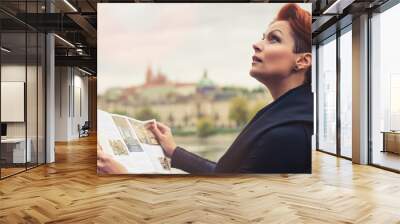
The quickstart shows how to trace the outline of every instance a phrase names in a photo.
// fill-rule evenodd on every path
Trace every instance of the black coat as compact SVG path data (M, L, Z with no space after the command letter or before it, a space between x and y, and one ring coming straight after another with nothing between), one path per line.
M171 157L171 166L191 173L201 173L205 174L210 173L311 173L311 138L313 131L313 96L310 85L306 84L290 90L271 103L260 110L244 128L234 141L225 154L216 163L200 157L178 146Z

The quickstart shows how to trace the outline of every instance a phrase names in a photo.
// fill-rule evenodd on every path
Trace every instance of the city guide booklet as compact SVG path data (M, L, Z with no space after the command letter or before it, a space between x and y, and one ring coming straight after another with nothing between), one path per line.
M155 122L155 120L140 121L129 117L116 114L112 114L98 109L98 142L104 152L112 157L126 168L129 174L166 174L185 173L178 169L171 168L170 159L166 157L162 148L151 131L146 128L145 125L151 122Z

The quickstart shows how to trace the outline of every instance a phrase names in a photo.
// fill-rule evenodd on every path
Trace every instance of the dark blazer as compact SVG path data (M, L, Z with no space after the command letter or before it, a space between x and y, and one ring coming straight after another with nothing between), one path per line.
M260 110L244 128L234 141L225 154L216 163L200 157L178 146L171 157L171 166L192 173L296 173L311 173L311 138L313 131L313 95L309 84L304 84L288 91L277 99Z

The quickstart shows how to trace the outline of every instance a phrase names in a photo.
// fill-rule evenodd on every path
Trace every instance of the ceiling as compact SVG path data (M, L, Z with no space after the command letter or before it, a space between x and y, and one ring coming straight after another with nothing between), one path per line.
M47 8L45 0L23 1L19 0L1 0L0 5L0 17L2 32L17 32L29 27L32 30L54 32L61 38L56 37L56 65L63 65L80 66L86 68L96 74L97 40L97 3L123 3L154 2L158 3L167 2L188 2L177 0L168 1L162 0L53 0L47 0ZM371 10L385 3L388 0L294 0L289 2L306 3L312 3L312 11L313 17L312 21L313 41L315 43L329 35L336 30L337 23L344 27L347 23L351 23L351 18L367 10ZM273 0L231 0L218 2L259 2L280 3L289 1ZM194 1L195 2L216 2L212 0ZM62 40L66 40L69 44ZM49 13L51 8L52 13Z

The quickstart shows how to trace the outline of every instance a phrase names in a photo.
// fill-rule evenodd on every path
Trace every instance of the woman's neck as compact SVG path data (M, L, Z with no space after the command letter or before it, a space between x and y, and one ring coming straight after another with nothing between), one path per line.
M304 82L304 78L300 79L297 79L293 77L292 77L285 79L273 80L269 80L264 83L265 86L267 87L271 94L274 101L284 94L288 91L292 89L302 85Z

